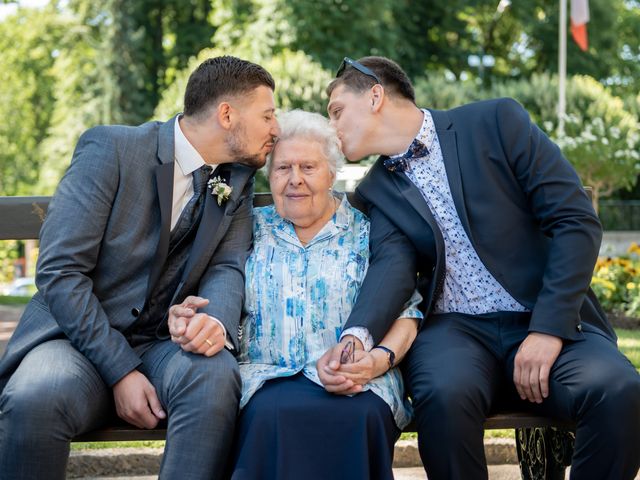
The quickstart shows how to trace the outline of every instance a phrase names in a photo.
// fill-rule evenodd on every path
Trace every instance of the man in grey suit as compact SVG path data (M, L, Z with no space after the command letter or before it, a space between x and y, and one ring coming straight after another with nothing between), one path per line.
M244 262L251 245L253 176L256 168L262 166L278 132L271 75L257 64L227 56L206 60L191 75L185 92L184 113L165 123L152 122L136 127L102 126L91 129L81 136L71 163L52 200L41 233L41 246L36 279L38 292L30 302L0 364L0 471L5 478L64 478L71 438L104 424L113 409L126 421L142 428L152 428L166 418L168 431L160 478L220 478L233 437L240 387L238 368L232 352L237 346L238 327L244 291ZM167 324L178 325L181 335L170 338ZM209 301L191 303L192 294Z

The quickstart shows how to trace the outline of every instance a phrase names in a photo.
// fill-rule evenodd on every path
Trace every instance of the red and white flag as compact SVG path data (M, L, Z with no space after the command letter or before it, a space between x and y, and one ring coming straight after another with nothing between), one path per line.
M571 0L570 9L571 29L572 37L580 49L584 51L588 50L587 29L587 24L589 21L589 11L588 0Z

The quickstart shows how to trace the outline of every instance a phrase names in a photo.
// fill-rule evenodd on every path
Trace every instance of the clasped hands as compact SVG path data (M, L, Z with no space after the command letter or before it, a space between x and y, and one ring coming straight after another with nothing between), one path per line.
M317 362L317 369L320 380L327 391L336 394L348 395L362 392L364 386L372 379L385 373L388 368L388 361L385 353L377 349L368 352L364 351L362 343L355 337L347 335L335 346L327 351ZM352 355L344 355L345 350L349 341L353 342L354 348ZM347 363L341 363L341 359Z
M184 351L200 354L210 357L222 350L225 345L225 333L221 324L206 313L198 313L197 310L207 305L210 300L195 296L188 296L182 303L171 306L169 310L168 325L172 341L180 345Z

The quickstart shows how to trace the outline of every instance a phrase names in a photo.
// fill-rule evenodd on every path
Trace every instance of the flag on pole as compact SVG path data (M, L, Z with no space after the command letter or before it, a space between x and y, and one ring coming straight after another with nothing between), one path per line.
M571 0L570 7L571 31L572 37L580 49L584 51L588 50L587 29L587 24L589 20L589 11L588 0Z

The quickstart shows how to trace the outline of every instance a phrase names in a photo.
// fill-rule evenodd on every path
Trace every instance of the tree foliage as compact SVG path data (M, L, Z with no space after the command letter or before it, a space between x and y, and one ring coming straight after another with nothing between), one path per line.
M633 186L640 171L640 124L637 117L625 110L623 100L612 95L599 83L590 77L576 76L572 80L568 93L575 106L574 113L568 113L564 134L554 136L565 155L572 163L580 174L584 184L593 187L593 200L596 207L600 197L609 195L619 188L629 189Z
M181 109L181 96L188 73L198 60L209 54L234 54L265 65L278 81L277 100L282 109L303 108L324 112L324 88L344 56L385 55L397 60L415 81L418 94L429 106L441 107L493 96L519 96L536 121L555 121L556 88L543 86L546 72L557 70L558 1L554 0L520 0L501 10L497 0L433 0L425 3L406 0L191 0L65 0L55 0L42 12L22 9L0 21L0 45L4 54L0 60L0 110L15 120L0 128L0 193L37 192L50 194L67 164L76 141L82 130L99 123L138 124L155 116L165 117ZM638 118L640 82L640 6L637 0L590 0L589 51L582 52L568 40L568 74L589 74L605 87L604 91L624 98L624 110Z
M626 104L593 78L586 76L572 76L567 83L567 111L564 134L558 133L557 102L558 81L556 76L545 74L535 74L525 80L508 80L497 83L486 89L480 89L472 82L449 82L441 75L436 74L416 84L416 93L419 104L444 109L485 98L510 97L519 101L529 112L533 121L545 131L560 147L563 153L576 169L584 185L592 186L594 206L598 205L599 197L611 195L616 189L628 189L633 187L640 172L640 121L629 100Z
M54 107L54 86L56 81L53 69L54 55L63 30L63 22L51 14L51 10L37 11L25 10L0 22L0 74L0 115L4 120L0 125L0 192L5 195L16 195L26 193L31 185L37 181L42 157L41 143L46 137Z

